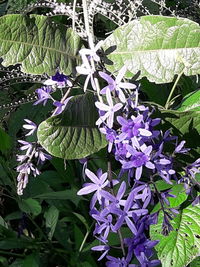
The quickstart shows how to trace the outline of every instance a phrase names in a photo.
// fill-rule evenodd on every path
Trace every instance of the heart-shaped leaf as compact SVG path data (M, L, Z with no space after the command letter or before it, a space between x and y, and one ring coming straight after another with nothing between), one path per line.
M171 221L174 230L170 232L169 236L164 236L161 234L162 228L161 230L162 224L163 214L159 215L158 225L152 225L151 228L150 235L152 240L161 240L156 247L155 247L158 253L158 256L161 261L163 267L182 267L186 266L196 257L200 254L200 215L199 217L200 210L200 206L193 206L191 205L181 211L179 215L177 215L175 219Z
M103 134L101 134L95 124L98 117L98 113L94 104L95 100L93 94L88 93L83 95L74 96L68 103L67 107L63 113L59 115L50 118L40 124L38 130L38 139L41 145L51 154L57 157L68 159L80 159L99 151L101 149L107 145L107 142Z
M36 74L41 74L46 73L51 75L55 73L57 68L59 67L60 71L66 74L71 74L72 70L78 63L79 59L78 52L80 48L80 39L78 35L69 28L61 24L57 24L51 21L48 17L41 15L34 15L26 16L18 14L14 14L10 15L7 15L0 17L0 55L3 59L2 65L7 66L19 63L22 65L22 71L27 73Z
M110 72L119 71L122 66L126 65L128 69L131 73L130 77L141 71L139 78L146 77L152 82L161 83L173 82L174 75L182 73L188 76L193 75L200 74L200 26L196 23L190 20L183 18L156 16L143 16L138 20L134 20L118 28L105 40L103 48L108 52L108 48L113 51L108 55L108 59L112 61L112 66L108 61L106 67Z

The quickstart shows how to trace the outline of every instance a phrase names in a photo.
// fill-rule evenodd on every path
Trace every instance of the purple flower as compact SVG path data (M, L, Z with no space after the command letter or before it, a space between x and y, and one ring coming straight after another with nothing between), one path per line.
M121 226L125 221L127 225L134 235L138 234L137 233L137 230L133 222L134 221L131 221L130 217L132 218L133 213L137 214L139 216L146 214L149 211L145 209L139 209L137 205L136 204L137 209L133 210L131 209L135 206L134 203L134 196L135 192L132 191L129 195L125 203L124 208L123 210L118 208L113 208L111 212L119 216L117 221L113 228L116 232Z
M27 150L26 153L26 155L29 155L31 152L33 147L32 143L26 141L20 140L18 140L19 143L23 145L23 146L20 147L20 150L25 151L23 150Z
M23 194L23 190L26 186L28 182L28 178L31 172L32 172L34 176L39 175L40 173L38 169L31 163L23 163L23 164L18 166L17 168L17 172L19 172L18 177L17 175L17 180L18 184L17 187L17 191L18 195L22 195Z
M123 140L127 138L130 139L134 136L140 136L138 135L144 136L148 136L146 137L152 136L152 134L148 129L144 129L145 125L143 122L143 117L142 115L138 115L137 117L132 116L130 117L132 118L127 120L120 116L117 117L117 121L122 125L121 129L122 133L118 136L118 141L116 142L120 142Z
M105 216L101 213L97 214L93 214L92 216L97 222L94 232L94 234L98 234L100 235L106 240L111 230L114 231L113 225L112 223L113 219L111 214L109 214Z
M107 191L103 190L102 191L101 193L102 197L103 197L111 202L111 204L106 208L110 211L112 211L113 206L114 207L119 207L120 209L120 205L125 205L125 200L122 200L123 197L126 191L126 183L123 181L120 186L116 195L116 196L113 195Z
M109 182L107 179L107 172L103 174L102 175L102 170L98 171L97 176L92 172L88 169L86 169L85 172L87 176L93 183L86 183L82 189L77 192L78 195L85 195L94 192L96 193L93 196L93 202L92 206L94 206L94 202L95 204L97 200L98 200L101 205L101 192L103 188L107 186Z
M107 244L108 241L103 238L96 238L104 244L105 245L100 245L92 247L91 250L96 251L104 251L103 253L98 260L99 261L105 257L108 253L110 249L110 248Z
M87 75L87 77L85 81L83 90L86 91L89 81L90 79L91 83L91 84L94 90L96 90L96 86L93 75L94 75L95 69L92 67L90 58L93 58L93 60L98 62L100 59L98 55L96 53L98 49L99 49L103 42L100 41L93 49L86 49L84 48L79 51L80 55L81 55L83 64L81 66L77 66L76 69L76 71L80 74ZM93 44L91 44L91 47L93 47Z
M128 263L124 257L120 259L121 258L117 258L112 256L107 256L107 259L110 261L106 262L106 266L109 267L126 267L131 266L133 265L128 265Z
M195 179L196 174L199 173L200 173L200 168L199 170L200 164L200 158L198 159L194 162L186 167L186 176L187 176L191 177L190 176Z
M104 104L100 102L95 102L96 107L100 110L102 111L106 111L107 112L96 121L96 125L99 125L106 120L107 120L107 124L109 128L112 128L114 120L114 113L122 108L124 106L120 103L116 103L118 104L113 105L113 102L110 91L108 89L106 95L108 105Z
M52 90L49 86L45 86L47 87L40 88L36 90L36 92L38 95L38 100L32 105L36 105L42 103L43 103L43 106L45 106L47 102L48 99L52 99L51 95L49 94L53 91Z
M97 62L100 61L100 57L97 55L97 51L100 49L104 42L105 41L99 41L96 45L95 47L93 44L94 43L91 43L91 47L93 47L92 49L88 49L84 48L79 51L79 52L83 59L83 57L89 58L87 59L90 60L92 56L92 58Z
M24 128L28 130L31 130L25 135L27 136L32 135L35 131L37 129L37 125L33 122L27 119L24 119L24 121L28 124L24 124L23 127Z
M54 115L58 115L62 113L66 107L70 99L74 97L72 96L70 97L69 97L63 102L65 103L62 103L58 101L54 101L53 104L55 107L56 105L56 109L53 114Z
M170 213L164 212L164 216L162 226L162 234L166 236L172 231L173 231L173 228L170 222L171 219L172 221L173 217L168 214Z
M105 126L105 127L100 128L100 131L107 136L106 137L106 138L108 142L108 151L109 153L113 150L112 149L114 142L116 139L117 134L116 131Z
M62 88L66 86L67 84L70 88L72 85L72 84L69 79L68 76L65 75L61 73L60 74L58 70L55 75L51 77L51 79L46 80L44 83L44 85L50 86L54 86L55 84L58 88Z
M45 153L40 149L37 149L36 153L35 151L35 157L39 159L38 160L37 164L42 163L44 163L45 160L51 160L52 158L49 154Z
M139 180L142 174L143 165L150 169L154 169L155 167L155 166L150 160L150 155L152 150L152 146L147 146L143 144L140 148L141 151L138 151L131 146L127 146L127 149L131 156L128 161L121 161L123 170L124 169L127 169L136 168L135 177L138 181Z
M175 149L174 153L178 153L185 154L191 149L184 148L185 143L187 142L185 141L181 141L180 143Z
M126 66L125 66L121 68L115 80L109 75L103 72L99 72L99 74L102 78L108 82L108 86L104 87L101 91L101 94L106 94L108 89L110 91L116 90L116 91L118 94L120 100L124 103L126 102L126 98L121 88L130 89L135 89L136 87L136 85L129 83L125 83L121 82L121 81L127 70Z

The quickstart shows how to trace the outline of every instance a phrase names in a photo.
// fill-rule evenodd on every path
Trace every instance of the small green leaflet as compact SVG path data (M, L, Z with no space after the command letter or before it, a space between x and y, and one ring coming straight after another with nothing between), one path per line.
M112 46L114 51L108 55L108 59L114 63L105 65L110 72L119 71L125 64L130 72L126 75L130 77L140 72L139 78L146 77L149 81L157 83L165 83L172 82L174 78L174 75L184 72L185 76L200 74L200 26L196 23L188 19L182 18L159 16L143 16L138 20L134 20L116 29L105 41L103 47L105 51Z
M97 152L108 144L103 134L101 134L95 124L98 117L97 109L94 104L95 100L93 94L89 93L84 94L86 95L81 95L75 96L69 101L67 107L63 113L59 115L51 117L40 124L37 133L40 144L51 154L57 157L68 159L78 159L83 158Z

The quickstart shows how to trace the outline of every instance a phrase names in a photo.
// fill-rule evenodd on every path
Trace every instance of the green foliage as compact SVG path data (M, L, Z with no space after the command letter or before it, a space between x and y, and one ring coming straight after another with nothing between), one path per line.
M78 51L80 48L80 37L71 29L61 24L59 25L51 21L48 17L41 15L34 15L26 16L18 14L6 15L0 18L0 40L1 44L0 55L3 59L2 65L7 66L14 65L21 62L23 73L40 74L47 73L51 75L55 73L57 68L66 74L71 74L73 69L79 61Z
M9 135L1 128L0 129L0 150L1 152L5 152L10 149L11 149L11 139Z
M193 259L199 255L200 247L200 241L199 237L200 227L200 220L199 216L200 208L199 206L193 206L191 205L181 211L172 222L172 225L174 229L168 236L163 236L161 233L161 228L163 216L161 212L159 216L158 224L151 226L151 238L154 240L160 240L159 244L155 247L158 253L158 256L162 263L162 267L170 267L168 266L180 267L185 266L190 263Z
M53 236L55 230L59 215L59 211L55 206L51 206L48 210L44 215L44 216L46 220L46 228L49 229L48 236L49 239L51 240Z
M91 253L91 247L99 245L99 241L92 239L94 224L88 214L89 208L88 197L78 197L77 192L83 183L82 166L76 159L90 156L86 167L96 172L99 167L107 171L107 142L95 124L98 114L94 103L96 99L92 94L78 95L84 81L80 77L76 78L75 66L80 65L81 61L78 52L83 45L82 40L72 29L62 23L70 25L70 20L65 16L48 17L34 14L24 15L15 14L2 16L6 13L24 12L28 4L36 2L35 0L8 0L0 3L0 55L4 67L20 63L24 73L54 75L57 68L65 74L72 74L72 79L75 79L72 90L73 96L62 114L48 118L52 113L52 105L34 106L30 103L14 108L12 114L5 115L10 108L4 110L0 108L0 184L0 266L25 267L67 266L72 267L97 267L105 266L105 262L97 262L97 253ZM192 76L200 73L199 63L200 41L198 24L185 18L154 16L146 16L130 22L115 30L105 41L103 50L116 45L116 49L107 58L115 63L109 66L109 61L105 59L105 66L99 63L97 73L103 67L111 71L114 76L125 63L128 68L127 77L138 74L140 81L140 98L157 104L159 116L163 119L161 127L163 132L169 128L182 140L186 140L186 146L191 147L190 156L194 159L199 158L200 148L199 90L199 82ZM170 208L179 206L180 212L172 222L174 229L166 238L160 233L163 215L159 201L150 210L151 212L160 211L158 224L151 227L151 240L161 240L156 248L163 267L191 267L199 267L199 259L193 260L199 255L200 247L199 234L200 230L199 207L187 206L191 199L186 195L183 185L167 184L162 179L155 182L157 190L163 192L170 189L170 194L175 194L177 198L169 198ZM36 136L26 137L22 127L25 117L40 125L37 134L40 143L54 158L40 167L41 174L36 177L29 176L29 181L22 197L16 195L16 153L19 153L17 139L36 140ZM41 85L31 85L27 81L26 85L9 85L6 91L0 90L0 105L16 101L32 92ZM95 41L104 38L106 32L112 32L117 26L107 17L97 14L94 20ZM174 93L177 98L171 107L177 110L163 110L173 83L174 75L183 73ZM143 0L143 4L154 15L160 11L159 5L148 0ZM118 176L121 165L112 157L111 161L113 178ZM111 246L120 247L119 237L112 233L107 237ZM132 237L131 231L126 227L122 227L122 237ZM52 96L65 93L66 87L56 91ZM168 0L168 6L175 6L177 2ZM42 14L42 9L35 9L35 13ZM188 159L183 154L183 162L186 163ZM70 2L67 0L58 0L57 2ZM126 173L121 179L127 179ZM114 0L105 1L114 3ZM183 8L187 5L185 0Z
M198 155L193 153L200 153L200 141L199 137L200 131L200 120L199 111L188 111L182 112L174 110L161 110L160 116L163 120L163 130L171 129L174 135L178 135L180 140L185 140L187 145L186 146L193 149L189 153L197 156Z
M23 12L23 10L30 4L35 3L38 1L36 0L8 0L7 7L8 7L7 9L7 13L15 13L20 11Z
M29 198L30 199L23 199L20 201L19 202L19 206L20 210L21 210L26 213L35 215L36 216L40 214L42 209L41 206L38 201L37 201L33 199Z
M192 21L183 18L156 16L142 16L138 22L138 20L134 20L118 28L105 40L103 48L105 50L111 47L116 48L112 53L108 55L108 59L115 63L105 65L110 72L118 71L124 65L126 65L129 71L129 78L139 72L140 74L139 78L146 77L149 81L159 83L168 83L173 81L174 75L182 73L188 76L199 74L200 72L199 62L200 40L199 34L200 28L198 24Z
M200 111L200 91L198 90L195 92L193 92L185 96L185 97L180 105L181 106L177 109L180 111Z
M57 157L68 159L79 159L90 155L98 151L102 148L106 146L107 143L104 136L99 131L95 124L98 116L96 108L94 104L94 98L92 94L88 93L83 95L74 96L69 102L65 110L62 114L52 117L41 123L38 129L38 139L41 145L51 154Z

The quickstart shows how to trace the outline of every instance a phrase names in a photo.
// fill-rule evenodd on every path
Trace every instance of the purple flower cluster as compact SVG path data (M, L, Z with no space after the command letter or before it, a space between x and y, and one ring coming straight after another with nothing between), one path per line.
M142 267L143 266L156 266L161 262L157 260L151 260L151 256L153 255L152 248L159 242L155 241L150 241L144 233L150 225L156 222L156 215L148 215L148 211L146 208L151 200L151 188L146 184L138 181L131 190L127 190L126 182L124 181L118 186L118 190L113 190L113 184L115 189L120 181L116 180L112 180L112 186L110 181L108 179L108 173L102 173L102 170L98 170L97 175L96 175L88 169L85 170L86 175L91 181L91 183L85 183L82 189L78 191L77 195L84 195L93 193L90 205L90 214L96 221L94 232L94 234L102 244L94 247L91 250L103 252L99 259L100 260L106 256L107 256L108 261L105 266L139 266L130 263L135 256ZM109 244L109 236L111 232L119 235L121 239L121 246L124 252L122 258L116 258L112 256L108 256L109 251L113 248ZM125 226L129 228L132 237L126 238L121 236L121 231Z
M57 71L55 75L51 77L51 79L46 80L43 87L36 90L37 96L38 96L38 100L33 104L36 105L43 103L44 107L49 99L53 101L53 105L57 108L56 109L53 115L57 115L61 113L62 113L71 97L67 98L63 101L58 101L53 98L51 94L55 91L56 88L63 89L61 88L67 87L71 88L72 86L72 84L68 77L66 75L62 74Z
M18 184L17 187L17 191L18 195L22 195L23 194L23 190L25 189L28 182L29 175L31 175L31 174L35 177L41 173L38 169L38 165L44 164L45 160L50 160L51 156L44 152L42 148L37 143L33 142L29 142L21 140L17 140L21 145L20 150L25 152L25 154L23 154L17 155L17 161L21 164L19 165L18 165L16 169L19 174L18 173L17 180ZM37 127L35 123L27 119L25 119L26 124L23 125L23 128L30 131L25 135L27 136L32 135L36 131Z
M113 154L116 160L121 163L121 169L117 180L113 180L109 175L112 171L103 174L101 169L98 171L97 176L86 168L85 173L92 183L86 183L82 189L78 192L78 195L85 195L90 193L94 193L90 205L90 214L96 221L94 232L94 236L102 243L91 250L103 252L99 259L100 260L106 256L108 260L105 266L116 266L123 267L128 266L137 267L141 266L150 267L157 266L161 262L158 260L152 260L153 248L158 242L149 240L147 233L150 225L157 223L158 212L150 215L147 208L154 203L155 196L159 200L163 216L162 232L166 235L173 229L170 222L178 212L177 210L169 207L170 204L168 198L176 196L170 194L169 190L159 191L156 187L155 181L160 178L168 184L172 184L172 181L178 181L195 179L195 175L200 172L200 159L185 168L182 168L175 172L178 154L185 154L190 150L184 147L185 141L178 143L177 137L171 135L169 130L164 133L156 128L159 124L161 120L158 118L152 118L153 110L146 106L138 104L138 89L134 84L122 82L123 77L126 71L124 66L115 79L103 72L98 73L108 84L99 92L105 96L106 104L99 100L95 104L99 111L99 118L96 123L100 130L105 135L108 142L108 152ZM110 233L116 233L119 237L122 257L118 258L108 255L114 249L109 243L109 237ZM124 237L121 230L125 227L129 227L130 237ZM174 147L174 153L167 152L165 148L167 143ZM128 189L125 181L120 181L120 177L127 175L128 181L130 188ZM180 180L180 172L185 171L185 176ZM132 261L135 257L139 264L133 264ZM191 188L186 186L187 192L191 191ZM194 204L199 202L199 198L194 200ZM130 94L132 89L136 90Z

